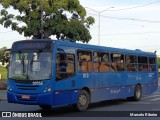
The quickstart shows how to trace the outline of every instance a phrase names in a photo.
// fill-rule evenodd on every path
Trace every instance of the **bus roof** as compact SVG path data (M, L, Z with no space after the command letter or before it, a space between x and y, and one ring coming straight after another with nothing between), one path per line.
M57 45L69 46L73 46L78 48L81 49L81 48L84 49L99 51L105 51L119 53L133 54L142 55L149 55L153 56L157 55L153 52L149 52L143 51L139 49L133 50L125 49L110 47L101 46L86 44L81 43L67 42L60 40L56 40L55 43L59 44Z
M51 42L55 42L55 44L65 46L71 46L76 47L80 49L85 49L99 51L104 51L105 53L105 51L118 53L133 54L142 55L146 56L144 55L156 56L156 54L152 52L149 52L143 51L139 49L133 50L125 49L110 47L101 46L86 44L80 43L76 43L62 40L58 40L44 39L34 39L30 40L22 40L14 42L12 46L12 48L14 44L25 42L25 43L30 42L41 42L45 41L48 42L46 41L50 42L53 41Z

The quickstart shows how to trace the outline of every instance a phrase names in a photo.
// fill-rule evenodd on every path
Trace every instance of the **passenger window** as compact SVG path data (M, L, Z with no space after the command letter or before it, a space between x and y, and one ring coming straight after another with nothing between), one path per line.
M155 72L156 70L156 59L154 57L150 57L149 60L149 71L151 72Z
M149 58L149 64L156 64L156 59L154 57L150 57L152 58Z
M140 56L138 58L138 66L139 64L138 68L140 72L148 72L148 57Z
M61 80L72 77L75 75L75 58L73 54L58 53L56 59L56 80Z
M91 51L79 50L77 51L78 61L78 71L81 72L92 72L92 52Z
M113 53L115 54L111 54L111 60L112 62L111 67L111 71L114 71L112 72L117 71L124 71L124 55L120 54Z
M100 52L94 52L94 56L93 54L94 58L94 72L109 72L110 70L109 57L109 53L105 53L104 51L104 53Z
M126 70L129 72L137 71L137 57L133 55L126 55L125 59L126 61Z

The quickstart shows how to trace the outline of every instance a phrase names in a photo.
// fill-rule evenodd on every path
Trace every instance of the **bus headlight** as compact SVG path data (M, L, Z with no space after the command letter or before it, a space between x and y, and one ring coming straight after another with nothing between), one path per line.
M49 86L45 88L43 92L45 93L53 91L51 90L53 89Z
M13 90L11 86L9 84L7 87L7 90L12 91Z

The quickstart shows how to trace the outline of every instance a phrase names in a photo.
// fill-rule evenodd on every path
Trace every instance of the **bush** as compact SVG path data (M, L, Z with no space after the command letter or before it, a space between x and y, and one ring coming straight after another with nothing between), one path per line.
M6 81L7 77L7 69L4 67L0 67L0 72L2 81L4 78Z

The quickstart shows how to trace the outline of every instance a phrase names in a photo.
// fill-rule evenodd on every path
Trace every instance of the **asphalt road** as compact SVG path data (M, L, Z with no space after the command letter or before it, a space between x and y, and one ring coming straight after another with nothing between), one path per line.
M71 119L77 119L75 120L81 119L85 119L89 120L90 119L94 120L95 119L97 120L97 116L100 119L105 119L106 117L109 119L117 119L121 120L123 117L123 120L133 119L137 119L137 118L146 120L157 119L157 120L160 119L160 87L154 94L145 96L142 97L141 101L136 102L134 101L127 101L126 99L122 99L106 101L97 103L94 103L90 105L88 111L82 113L74 111L76 110L71 106L55 108L50 109L52 110L46 111L45 111L39 108L39 106L33 105L26 105L16 104L6 103L8 102L4 100L0 101L0 110L1 112L6 111L19 112L17 113L23 112L36 113L40 113L42 114L42 118L36 118L39 119L44 119L45 117L45 120L54 119L62 119L66 120ZM157 114L159 117L148 116L146 117L134 117L128 116L132 113L134 114L147 113L151 114L153 113ZM22 118L11 118L16 120L18 119L22 119ZM8 119L6 118L0 118L0 120L3 119ZM28 118L24 118L23 119L27 119Z

